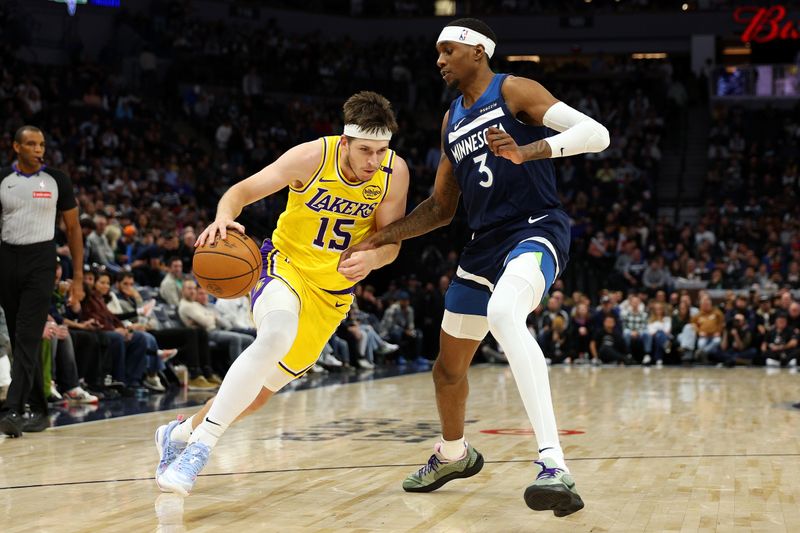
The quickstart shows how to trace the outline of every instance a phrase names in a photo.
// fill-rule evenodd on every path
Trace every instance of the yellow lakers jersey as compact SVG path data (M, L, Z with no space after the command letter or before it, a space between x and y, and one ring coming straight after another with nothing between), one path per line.
M323 154L319 167L302 189L291 187L286 208L280 216L272 238L273 244L310 283L329 291L342 291L354 284L337 271L340 254L349 247L365 239L375 228L375 210L388 194L395 151L388 150L378 170L368 181L357 183L346 181L339 164L341 136L330 136L319 139L323 146Z

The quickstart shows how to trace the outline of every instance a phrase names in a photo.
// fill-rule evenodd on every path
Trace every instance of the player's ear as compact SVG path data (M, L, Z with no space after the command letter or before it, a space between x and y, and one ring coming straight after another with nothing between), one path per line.
M479 44L475 46L474 47L473 52L475 62L476 61L481 61L486 54L485 50L483 45Z

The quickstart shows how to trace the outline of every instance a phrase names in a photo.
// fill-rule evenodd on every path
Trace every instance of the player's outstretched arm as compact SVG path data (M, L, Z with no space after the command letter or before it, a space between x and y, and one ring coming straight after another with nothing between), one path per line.
M406 208L409 179L409 172L406 162L396 155L389 192L375 212L376 230L381 230L404 216ZM385 244L372 249L356 251L341 260L337 270L349 280L355 283L365 278L370 272L394 261L399 253L400 247L400 241Z
M388 244L397 242L427 233L439 227L449 224L456 211L460 194L460 189L454 174L452 164L446 156L442 146L442 154L437 170L433 193L430 197L423 201L407 216L388 225L357 245L346 250L343 255L343 260L356 251L376 248ZM442 131L443 136L447 122L448 113L443 120Z
M518 164L531 160L569 156L578 154L599 152L607 148L610 142L608 130L594 119L558 100L539 83L526 78L510 77L503 85L503 95L510 109L515 116L530 124L544 125L561 133L520 147L511 136L496 128L488 128L487 137L489 147L496 156L506 158Z
M215 221L211 224L198 236L195 246L202 246L207 241L213 242L218 235L225 240L227 228L232 228L244 234L244 226L235 222L244 207L276 192L291 184L300 189L319 166L323 153L323 145L320 139L295 146L282 155L278 159L255 174L234 185L223 195L218 204Z

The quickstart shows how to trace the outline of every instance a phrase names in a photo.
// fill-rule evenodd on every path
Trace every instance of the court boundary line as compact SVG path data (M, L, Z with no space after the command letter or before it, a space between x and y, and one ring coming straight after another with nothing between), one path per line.
M176 407L170 409L120 415L102 419L77 422L64 425L60 425L48 427L46 431L61 430L68 428L75 428L90 424L102 423L116 420L125 419L138 416L149 415L161 413L167 413L201 407L206 403L206 401L217 394L218 390L208 392L209 395L204 402L189 406ZM363 380L347 382L331 383L327 383L316 385L301 389L281 390L275 394L281 394L286 396L298 393L302 393L320 388L335 386L344 386L391 379L402 378L431 371L430 370L423 370L396 375L373 377ZM489 363L481 363L473 366L486 365ZM112 402L117 400L107 400ZM194 392L203 392L201 391L191 391ZM51 412L55 409L50 408Z
M759 454L711 454L689 455L682 454L672 455L619 456L570 458L570 462L589 461L620 460L683 459L720 458L800 457L800 453L763 453ZM216 477L241 475L274 474L323 471L350 470L364 470L384 468L411 468L418 467L419 463L406 464L351 465L345 466L329 466L302 468L294 468L267 470L259 470L202 474L198 477ZM145 481L153 481L153 476L115 479L109 479L32 484L0 487L0 491L52 487L74 486L113 483ZM531 463L537 459L512 459L510 460L501 460L485 461L486 464L500 464Z

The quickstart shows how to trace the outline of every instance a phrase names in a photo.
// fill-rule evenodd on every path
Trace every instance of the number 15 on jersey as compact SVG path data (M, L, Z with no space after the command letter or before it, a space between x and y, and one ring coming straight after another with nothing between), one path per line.
M328 229L331 219L323 216L320 220L320 227L316 237L313 241L313 246L317 248L341 252L345 250L349 247L352 237L351 233L347 229L355 225L355 221L346 219L338 218L334 220L331 230L332 236L328 241Z

